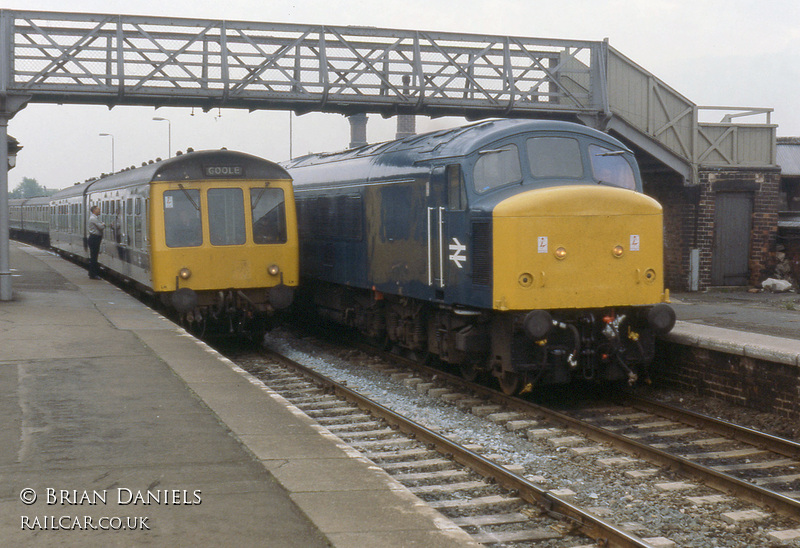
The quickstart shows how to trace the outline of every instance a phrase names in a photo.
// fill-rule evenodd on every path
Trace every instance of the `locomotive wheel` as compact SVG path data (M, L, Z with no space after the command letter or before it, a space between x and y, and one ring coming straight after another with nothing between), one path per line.
M503 371L498 380L503 393L510 396L519 392L522 382L521 376L517 373L512 371Z
M431 353L427 350L417 350L409 352L412 360L419 364L424 365L429 365L432 357Z
M477 378L480 372L480 370L473 361L468 360L459 364L459 370L462 378L469 382L474 382Z
M460 374L467 382L475 382L480 377L487 373L487 363L485 357L468 356L464 361L458 364Z

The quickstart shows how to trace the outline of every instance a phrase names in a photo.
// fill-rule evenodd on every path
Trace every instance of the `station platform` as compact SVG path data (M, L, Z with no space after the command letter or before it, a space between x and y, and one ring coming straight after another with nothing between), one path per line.
M767 291L751 292L744 288L712 289L703 292L683 293L673 293L671 298L678 320L694 324L699 324L746 332L800 340L800 295L792 292L772 293Z
M707 291L672 295L672 304L678 319L673 330L662 338L667 341L692 347L703 348L738 356L758 359L769 363L789 365L796 368L800 367L800 297L794 293L749 292L745 289L712 289Z
M4 419L0 434L0 538L6 546L217 546L322 547L475 546L470 537L265 386L178 327L106 281L88 279L86 271L45 250L11 242L13 301L0 302L0 411Z

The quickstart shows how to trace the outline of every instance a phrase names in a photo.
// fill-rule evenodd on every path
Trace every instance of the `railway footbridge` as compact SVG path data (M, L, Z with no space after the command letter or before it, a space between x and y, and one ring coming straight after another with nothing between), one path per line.
M769 208L777 194L776 137L770 109L703 107L695 104L603 41L581 41L385 29L113 15L0 10L0 137L6 137L8 121L28 103L215 107L333 112L347 115L364 113L462 116L469 119L489 117L541 117L575 120L615 134L635 149L647 181L647 191L661 200L667 210L668 284L677 288L743 283L759 278L775 238ZM7 246L7 173L0 173L0 243L0 300L11 299ZM753 235L746 246L725 245L714 254L714 244L731 232L739 239ZM718 110L726 114L716 123L703 122L701 113ZM727 220L749 214L750 226ZM739 251L736 257L723 256L730 249ZM6 151L0 146L0 166Z

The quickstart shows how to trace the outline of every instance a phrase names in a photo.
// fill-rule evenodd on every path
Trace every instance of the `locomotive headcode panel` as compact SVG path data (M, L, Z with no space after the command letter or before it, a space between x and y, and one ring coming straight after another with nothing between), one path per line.
M497 377L507 392L578 378L637 382L652 361L655 334L670 330L675 320L663 285L662 208L656 201L644 195L634 154L610 136L584 126L563 122L524 120L494 120L332 154L312 155L285 163L296 184L301 230L301 265L304 285L320 313L413 351L435 354L470 377L483 370Z

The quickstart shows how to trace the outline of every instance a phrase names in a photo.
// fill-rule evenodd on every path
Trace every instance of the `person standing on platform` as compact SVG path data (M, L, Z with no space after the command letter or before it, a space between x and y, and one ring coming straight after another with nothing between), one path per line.
M100 213L100 207L96 205L90 208L91 214L88 221L88 244L90 252L89 279L99 279L99 273L98 258L103 234L106 224L101 222L98 216Z

